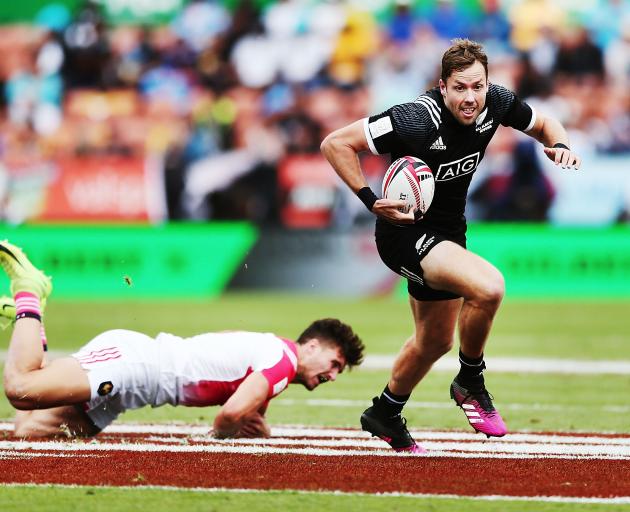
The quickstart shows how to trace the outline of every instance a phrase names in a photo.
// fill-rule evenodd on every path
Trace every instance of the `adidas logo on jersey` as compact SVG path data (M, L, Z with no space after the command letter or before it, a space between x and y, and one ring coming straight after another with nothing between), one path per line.
M446 145L444 145L443 141L441 136L430 146L429 150L446 150Z

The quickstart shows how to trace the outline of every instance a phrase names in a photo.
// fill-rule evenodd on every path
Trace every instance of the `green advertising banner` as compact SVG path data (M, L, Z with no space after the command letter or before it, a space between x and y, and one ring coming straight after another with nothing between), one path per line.
M109 23L116 24L147 24L152 25L169 23L181 10L186 4L188 0L99 0L94 3L100 6L104 15ZM18 3L4 1L0 2L0 24L19 23L42 23L51 19L52 14L59 12L59 7L43 11L47 5L65 6L70 15L76 12L85 2L81 0L57 0L53 2L45 2L41 0L22 0Z
M54 297L79 298L102 298L131 299L157 297L212 297L220 294L259 236L256 229L248 223L226 223L153 226L65 226L57 225L9 227L0 225L0 239L7 238L12 243L24 249L34 264L53 277ZM8 293L8 281L4 273L0 272L0 295Z
M506 283L506 298L538 298L589 299L630 298L630 226L607 228L574 228L543 225L501 224L472 224L467 232L468 248L491 262L503 273ZM406 280L398 290L406 296Z

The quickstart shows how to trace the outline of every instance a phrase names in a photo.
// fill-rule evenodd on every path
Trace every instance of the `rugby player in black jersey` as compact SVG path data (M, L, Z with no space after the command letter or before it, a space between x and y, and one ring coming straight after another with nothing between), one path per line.
M402 410L412 391L438 359L453 347L456 325L459 333L461 369L450 386L450 395L462 409L473 429L491 436L504 436L507 429L484 384L484 348L495 315L504 295L504 277L492 264L466 249L466 221L464 213L469 184L489 142L500 124L522 131L542 143L547 157L563 168L579 168L580 159L569 147L567 132L557 120L542 116L504 87L489 83L487 57L479 43L457 38L443 56L440 84L411 102L394 106L383 113L359 120L328 135L321 145L322 152L337 173L377 217L375 239L380 256L388 267L407 279L415 332L404 344L394 363L390 380L382 393L361 416L362 428L385 440L397 451L423 452L408 432ZM414 222L413 212L401 213L404 201L379 199L369 187L360 167L357 154L368 150L376 154L390 154L392 160L407 155L418 157L428 164L435 176L435 194L431 207L421 220Z

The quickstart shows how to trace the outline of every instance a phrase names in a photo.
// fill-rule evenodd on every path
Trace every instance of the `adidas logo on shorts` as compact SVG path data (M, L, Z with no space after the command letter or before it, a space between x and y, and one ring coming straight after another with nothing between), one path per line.
M441 136L430 146L429 150L446 150L446 145L444 145L443 141Z

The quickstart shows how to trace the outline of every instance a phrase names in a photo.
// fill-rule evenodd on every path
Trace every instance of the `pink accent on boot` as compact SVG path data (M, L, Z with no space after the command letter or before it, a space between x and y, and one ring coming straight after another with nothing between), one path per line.
M470 393L454 381L451 385L451 396L459 407L463 410L471 426L477 431L485 434L489 437L502 437L508 432L507 428L501 416L492 404L491 398L486 391L477 397L474 393ZM480 400L485 403L485 408L480 404Z
M427 454L427 450L425 449L421 446L415 443L414 444L408 447L395 449L396 452L401 453L423 454Z

